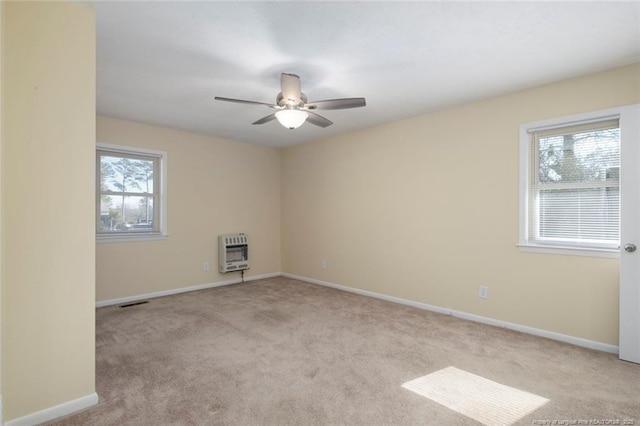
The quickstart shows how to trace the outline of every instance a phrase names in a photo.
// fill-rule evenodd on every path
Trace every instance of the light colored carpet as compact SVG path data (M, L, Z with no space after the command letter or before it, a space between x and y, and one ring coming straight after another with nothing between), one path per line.
M529 414L546 404L549 400L545 398L491 381L481 377L453 367L448 367L404 384L402 387L432 400L446 407L488 426L497 425L513 425Z
M550 401L521 419L516 424L553 424L552 420L630 419L640 425L640 366L620 361L616 356L549 340L280 277L154 299L148 303L127 308L107 307L96 310L96 385L100 400L99 405L50 424L55 425L295 425L479 425L477 420L403 388L402 384L451 366L496 383L542 396Z

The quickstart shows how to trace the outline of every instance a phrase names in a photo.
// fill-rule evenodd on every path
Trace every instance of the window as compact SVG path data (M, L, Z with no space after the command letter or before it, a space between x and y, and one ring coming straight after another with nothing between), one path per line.
M166 154L162 152L110 145L99 144L97 148L96 161L97 168L96 185L96 223L97 237L99 241L123 241L164 238L166 234L166 209L164 185L166 172Z
M569 254L604 255L618 252L620 233L620 128L618 116L582 116L580 121L577 117L521 126L521 178L520 247L534 251L557 252Z

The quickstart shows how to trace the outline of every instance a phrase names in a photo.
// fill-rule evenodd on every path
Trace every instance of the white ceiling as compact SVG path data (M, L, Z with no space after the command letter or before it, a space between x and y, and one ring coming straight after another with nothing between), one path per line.
M114 2L95 1L97 23L97 112L103 115L241 141L272 146L288 146L372 126L484 98L640 61L640 2L452 2L448 1L418 2L235 2ZM276 120L260 126L250 123L274 111L266 107L214 101L214 95L272 103L280 90L279 79L282 72L298 74L309 101L346 97L366 97L366 108L320 112L336 124L324 129L307 123L295 130L284 129Z

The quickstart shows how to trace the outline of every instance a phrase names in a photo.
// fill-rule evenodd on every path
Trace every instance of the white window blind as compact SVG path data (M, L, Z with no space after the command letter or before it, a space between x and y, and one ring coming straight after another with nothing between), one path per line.
M596 248L618 248L620 229L620 202L619 181L620 159L620 135L618 119L603 119L583 123L529 131L529 196L528 241L537 244L589 247Z

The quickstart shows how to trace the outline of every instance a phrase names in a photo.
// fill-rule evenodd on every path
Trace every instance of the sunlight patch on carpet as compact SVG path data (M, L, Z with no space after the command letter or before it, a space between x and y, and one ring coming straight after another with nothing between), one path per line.
M448 367L443 369L403 384L402 387L434 401L448 408L486 425L512 425L527 415L546 404L549 400L540 396L514 388L506 386L453 367Z

